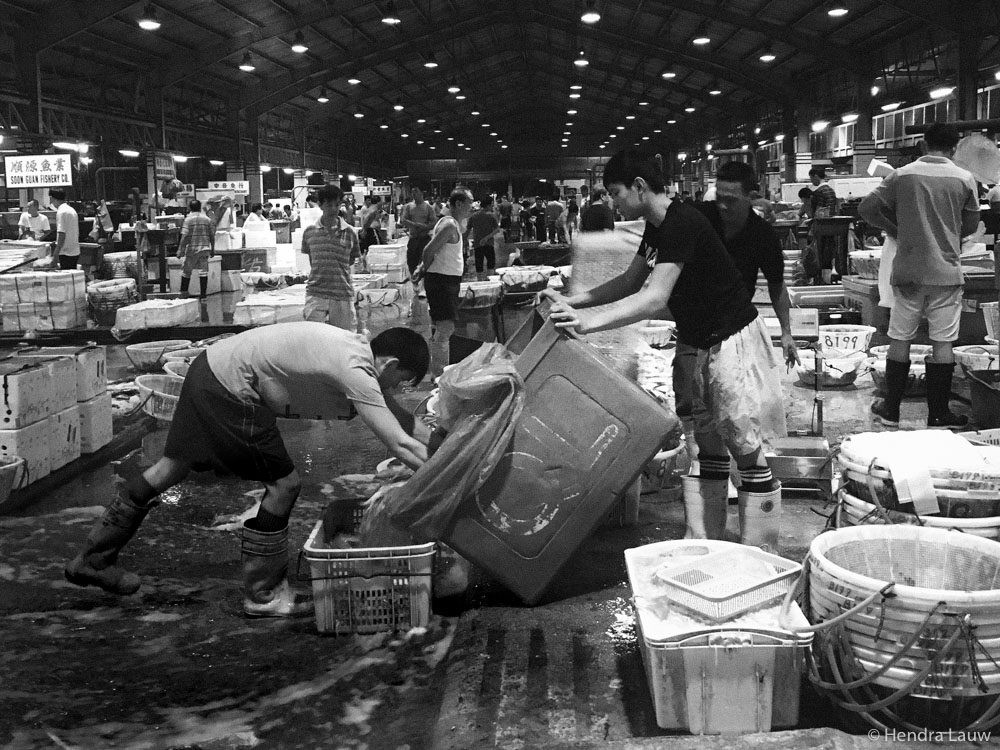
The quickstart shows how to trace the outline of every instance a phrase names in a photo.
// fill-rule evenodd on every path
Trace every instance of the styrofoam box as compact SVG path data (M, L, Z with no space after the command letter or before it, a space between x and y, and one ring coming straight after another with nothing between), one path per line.
M116 312L116 327L123 330L130 330L141 328L174 327L198 321L200 317L200 304L197 298L189 299L159 300L149 300L120 308Z
M369 289L384 288L386 284L386 277L382 274L352 274L352 283L355 289Z
M51 473L51 464L49 448L49 430L47 418L18 429L0 429L0 457L19 457L24 459L27 476L20 472L14 479L14 486L20 486L22 482L27 483L36 481Z
M379 265L405 265L407 249L406 244L400 245L373 245L368 248L367 255L367 261L370 268L372 264Z
M229 270L227 271L221 271L220 284L221 291L225 292L242 291L243 287L240 270Z
M208 275L207 294L215 294L221 292L222 261L221 256L215 255L208 260ZM181 289L181 280L183 264L183 259L174 257L167 258L170 292L179 293ZM189 293L193 296L200 294L200 283L197 277L193 275L189 287Z
M10 430L18 429L45 419L51 413L52 389L48 370L40 364L32 362L6 362L0 362L0 386L3 400L0 409L0 427Z
M269 230L254 230L248 231L244 226L244 246L247 248L276 248L277 242L277 232Z
M86 297L85 276L83 270L64 270L60 271L14 274L0 276L0 305L24 303L66 302Z
M48 358L54 356L73 356L76 363L76 402L88 401L107 392L106 350L104 346L92 344L82 347L42 347L19 353L20 357Z
M233 323L237 325L253 326L274 324L284 322L294 322L303 320L304 310L303 302L295 299L285 298L276 298L265 301L260 300L261 295L254 295L248 300L235 304Z
M87 401L78 403L80 421L80 453L85 454L93 453L111 442L113 435L113 427L112 398L110 392L105 392Z
M87 323L87 300L84 298L67 302L49 303L29 303L7 304L2 306L2 313L3 328L12 331L47 330L61 330L81 327Z
M13 362L20 361L30 364L39 364L45 367L48 372L51 388L51 401L49 413L53 414L76 405L77 401L77 372L75 359L71 356L60 355L43 357L12 357L9 361Z
M80 413L78 406L74 406L51 415L47 418L50 461L50 470L55 471L81 456Z
M388 264L372 263L369 259L368 266L370 274L384 275L386 283L399 283L407 280L409 276L405 260L400 263Z

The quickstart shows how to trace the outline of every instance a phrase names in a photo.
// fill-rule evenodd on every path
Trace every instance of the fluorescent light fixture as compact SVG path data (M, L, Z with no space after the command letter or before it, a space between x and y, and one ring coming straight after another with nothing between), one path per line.
M625 129L625 127L621 125L617 126L616 125L616 130L618 130L620 131Z
M782 142L785 138L785 134L781 133L780 133L775 136L776 143L777 142Z
M137 23L140 28L147 31L154 31L160 28L161 24L156 15L156 11L153 5L147 4Z
M563 131L563 135L571 135L571 131Z
M379 127L381 128L379 129L388 129L389 125L385 123L381 123Z
M497 137L498 135L498 133L494 131L493 131L488 134L492 137Z
M119 152L122 156L129 157L137 157L141 154L139 151L130 149L120 149Z
M677 153L677 159L680 161L685 161L687 158L687 153L682 151Z
M77 151L77 144L68 142L53 142L53 147L65 150Z
M265 164L261 164L260 167L260 171L263 173L267 173L271 171L272 167L269 165Z
M709 44L711 40L707 32L707 24L703 22L699 27L695 34L694 38L692 40L692 44L699 46L703 46Z
M580 18L583 23L592 24L599 22L601 20L601 16L597 9L595 0L587 0L586 7Z
M431 54L424 63L424 67L429 69L438 67L438 64L434 58L434 54L432 52Z
M436 129L433 131L435 134L439 134L442 133L442 130L440 129Z
M642 139L644 141L648 141L650 139L649 136L643 136Z
M283 174L290 175L294 174L294 168L283 168L283 170L281 170L285 173Z
M776 56L772 50L768 49L760 54L759 59L761 62L768 63L773 62L776 58Z
M666 71L661 74L661 78L668 79L672 79L676 77L676 72L670 71Z
M478 111L475 110L471 112L472 117L473 116L479 116L481 113Z
M466 96L462 94L458 94L455 98L458 100L464 100L467 98Z
M582 86L578 84L570 85L570 89L576 91L582 90Z
M398 100L397 102L393 108L396 111L403 111L404 109L404 105L402 105Z
M501 149L506 149L509 147L506 145L501 145Z
M881 106L881 111L886 112L893 111L897 109L901 106L901 102L891 102L885 104Z
M410 134L406 133L401 133L400 136L402 138L408 138Z
M667 124L673 125L671 124L676 124L676 119L668 119L667 122Z
M584 53L582 49L578 58L574 60L574 65L578 67L584 67L588 65L589 61L585 57Z
M246 51L239 65L239 69L245 72L251 72L255 70L255 65L254 65L249 51Z
M82 156L81 158L80 156L80 161L82 164L89 165L93 161L91 157Z
M436 150L436 146L429 146L429 149L432 150Z
M567 127L572 127L574 123L571 121L569 121L565 123L566 128Z
M714 83L707 93L714 96L721 95L722 91L718 83Z
M695 107L687 107L686 109L685 107L685 112L689 113L693 113L695 111Z
M662 129L656 128L658 129L654 129L653 132L654 134L658 134L662 133Z
M581 98L581 94L577 93L573 93L569 94L569 98L575 100Z
M949 96L956 88L952 86L943 86L932 90L928 93L931 99L940 99Z
M607 137L610 139L613 139L617 137L617 134L611 134Z
M351 85L357 85L361 83L360 79L354 78L352 77L347 80L347 83Z
M401 20L397 14L395 8L395 4L393 0L389 0L386 7L386 11L383 15L381 21L385 24L392 26L399 24Z
M567 109L567 115L575 115L577 114L577 110L573 109L569 109L568 111Z
M449 141L454 141L454 137L450 136L445 139Z
M422 124L426 123L426 119L422 118L419 118L417 121L418 124Z
M303 54L309 49L305 42L303 34L300 29L295 35L291 47L292 51L298 54Z
M604 144L602 144L597 148L601 149L605 149L606 147L606 145Z
M325 89L323 89L317 99L318 102L324 104L329 102L329 98Z
M812 132L818 133L823 131L830 125L829 121L824 120L820 119L813 122L811 125Z
M364 118L364 114L360 112L355 112L353 115L354 117L359 119Z
M851 123L857 121L860 114L852 112L853 113L847 113L841 116L842 123Z
M748 150L748 144L744 144L742 145L741 146L741 150Z
M415 142L419 145L421 145L425 142L422 140L418 140Z
M881 88L877 85L873 85L870 89L870 94L872 97L877 96L880 92Z
M628 120L632 120L636 119L636 116L634 115L627 115L626 118Z
M841 17L849 13L849 9L841 3L832 3L827 10L827 15L831 17Z
M562 146L560 147L564 148L568 148L568 143L564 143L560 145Z
M174 162L179 163L185 163L188 161L189 157L185 155L175 154L172 157Z
M209 160L209 163L213 166L221 166L224 164L224 160Z

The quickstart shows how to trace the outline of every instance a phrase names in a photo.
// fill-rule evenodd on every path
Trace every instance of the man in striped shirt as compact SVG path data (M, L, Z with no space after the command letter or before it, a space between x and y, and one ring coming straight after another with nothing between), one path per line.
M306 321L323 322L354 332L357 325L351 268L354 261L360 258L360 243L354 228L341 218L338 212L344 192L336 185L326 185L317 192L317 199L323 212L318 222L304 230L301 251L309 256L311 268L307 284L304 317Z
M211 219L202 210L202 204L198 199L189 202L189 214L184 218L177 254L183 261L180 290L181 296L188 297L192 276L198 276L200 288L200 298L203 302L207 296L209 260L214 253L215 229Z

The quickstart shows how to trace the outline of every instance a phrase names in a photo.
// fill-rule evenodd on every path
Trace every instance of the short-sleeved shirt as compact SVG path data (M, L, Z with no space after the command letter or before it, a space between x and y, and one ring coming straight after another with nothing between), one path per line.
M671 201L664 219L658 227L647 222L638 254L645 259L650 271L658 263L678 263L683 267L672 291L668 306L676 322L679 342L702 349L709 349L743 328L757 317L757 312L745 287L741 276L721 240L709 221L692 205Z
M812 205L814 210L814 214L821 216L831 216L836 208L838 200L834 189L827 183L822 183L813 191L812 200Z
M468 232L474 237L474 242L476 246L481 246L489 244L487 241L499 227L496 217L489 210L480 210L470 216L468 220L467 227Z
M66 235L59 255L72 256L80 256L79 233L79 221L77 212L67 203L63 203L58 206L56 217L57 231Z
M304 321L277 324L256 328L221 341L207 349L208 364L221 385L239 399L255 404L263 404L279 417L312 419L346 419L353 415L352 403L385 406L371 349L365 337L322 323Z
M310 274L307 283L307 293L313 296L334 300L348 301L354 298L351 268L354 261L360 258L360 244L356 231L338 216L338 225L329 229L322 224L322 219L304 231L302 241L302 252L310 256Z
M565 206L559 201L550 201L545 208L545 216L547 224L556 222L565 210Z
M32 232L35 239L41 239L42 235L50 230L50 223L47 216L40 213L36 216L32 216L27 212L23 212L19 219L18 226L21 228L26 228Z
M749 217L743 229L732 238L726 239L721 214L716 203L712 201L695 205L706 216L723 242L743 280L745 287L752 297L755 290L759 274L762 270L769 285L778 285L784 282L784 258L779 240L772 227L752 209L748 209Z
M189 250L194 252L212 250L215 230L211 219L201 212L188 214L184 219L181 230L181 237L189 237Z
M944 156L928 155L894 171L863 201L863 205L881 201L887 214L894 217L897 230L897 253L892 264L891 285L916 284L950 286L963 284L964 279L959 258L961 251L961 231L964 212L979 213L978 194L975 177Z

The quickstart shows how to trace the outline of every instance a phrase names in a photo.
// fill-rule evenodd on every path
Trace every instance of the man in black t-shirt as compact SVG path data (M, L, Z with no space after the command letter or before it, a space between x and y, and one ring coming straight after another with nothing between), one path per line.
M676 322L678 341L698 349L693 376L692 418L699 451L700 476L685 478L686 538L724 538L730 455L735 458L740 474L740 541L773 549L777 542L781 492L762 453L761 418L769 400L780 394L776 357L768 333L727 250L707 219L696 208L669 199L657 162L632 150L616 154L605 166L604 183L625 220L645 219L646 225L638 253L625 273L586 292L565 298L550 289L542 294L554 301L551 316L558 327L574 328L581 333L601 331L661 316L668 307Z

